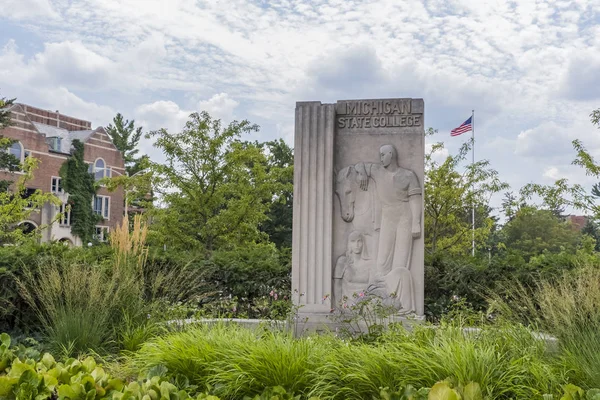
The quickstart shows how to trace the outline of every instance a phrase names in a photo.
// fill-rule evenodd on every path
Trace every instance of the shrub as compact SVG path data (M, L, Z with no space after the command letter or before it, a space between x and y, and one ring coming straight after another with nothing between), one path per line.
M137 348L141 341L158 332L149 321L149 317L164 316L164 309L177 301L198 300L204 287L201 282L203 275L186 266L167 270L146 268L145 228L141 223L140 217L136 217L133 231L130 235L125 219L120 228L114 230L111 236L112 256L109 263L103 264L66 259L39 260L34 267L23 269L21 277L16 280L22 296L34 311L41 325L40 329L45 335L50 348L65 355L81 354L91 350L102 353L124 347L130 350Z
M391 330L384 335L377 346L361 344L340 348L335 352L329 353L326 359L316 371L317 381L311 394L325 398L344 399L362 399L377 396L380 387L387 387L394 392L411 385L415 387L430 387L439 381L447 379L457 385L466 385L472 382L478 383L486 398L533 398L555 390L558 383L558 377L552 366L552 361L545 354L545 342L533 338L530 332L522 328L507 326L480 329L470 333L461 326L443 324L438 328L417 326L412 334L401 328Z
M562 355L562 359L574 382L585 387L600 387L600 332L597 328L600 324L600 270L594 267L586 267L563 275L556 279L548 279L540 281L531 288L517 284L508 289L504 297L494 296L493 308L514 321L525 323L557 337Z
M299 394L307 391L312 384L312 372L320 362L325 352L330 351L338 345L325 338L313 338L295 339L288 334L263 331L254 332L232 325L219 325L214 326L200 325L184 331L157 338L143 345L139 352L133 356L133 362L139 369L147 370L160 365L164 365L173 377L184 377L202 390L213 388L214 394L228 398L239 398L258 395L269 387L280 386L289 391Z

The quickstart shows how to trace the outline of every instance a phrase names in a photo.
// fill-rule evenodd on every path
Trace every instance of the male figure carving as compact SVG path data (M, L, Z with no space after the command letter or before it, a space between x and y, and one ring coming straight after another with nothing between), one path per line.
M399 308L403 314L415 311L414 293L410 266L413 239L421 237L421 188L414 172L398 166L396 149L391 145L383 145L380 149L380 164L368 163L360 163L355 166L362 191L367 190L370 177L375 181L378 195L382 205L382 210L377 261L374 275L369 278L370 285L369 291L384 298L396 294L391 303Z

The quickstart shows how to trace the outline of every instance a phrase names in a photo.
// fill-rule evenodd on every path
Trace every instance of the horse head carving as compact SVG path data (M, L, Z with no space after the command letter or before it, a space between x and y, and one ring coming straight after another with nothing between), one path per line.
M352 222L354 218L355 192L357 184L356 181L356 172L354 166L348 166L336 173L335 180L335 192L340 202L341 212L342 219L346 222Z

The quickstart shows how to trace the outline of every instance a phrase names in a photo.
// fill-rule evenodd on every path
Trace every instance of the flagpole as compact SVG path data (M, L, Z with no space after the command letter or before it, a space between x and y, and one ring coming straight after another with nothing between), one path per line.
M472 208L472 256L475 257L475 203L473 197ZM471 119L472 127L472 168L474 168L475 158L475 137L474 139L475 131L475 125L474 110L472 110L472 115ZM472 190L474 191L474 182Z

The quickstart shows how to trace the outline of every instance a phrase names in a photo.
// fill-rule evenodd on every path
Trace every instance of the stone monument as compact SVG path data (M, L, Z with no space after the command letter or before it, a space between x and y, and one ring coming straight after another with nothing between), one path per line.
M293 298L301 318L307 317L308 324L318 329L318 324L330 324L328 317L332 310L359 296L380 297L384 303L397 310L397 315L423 317L424 309L423 183L424 175L424 104L422 99L377 99L373 100L343 100L331 105L318 102L298 102L296 106L292 282Z

